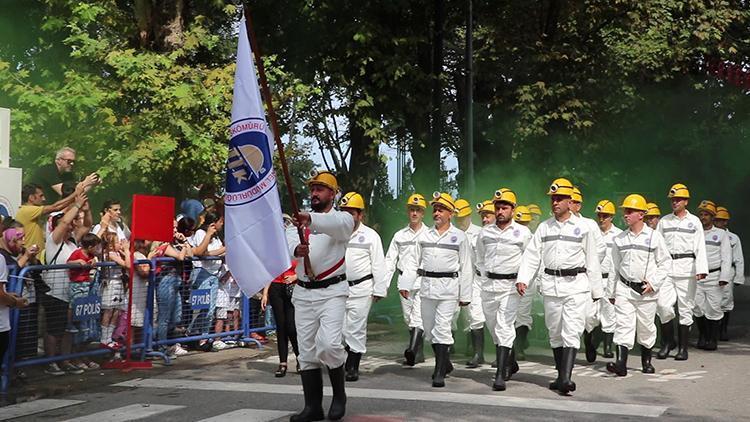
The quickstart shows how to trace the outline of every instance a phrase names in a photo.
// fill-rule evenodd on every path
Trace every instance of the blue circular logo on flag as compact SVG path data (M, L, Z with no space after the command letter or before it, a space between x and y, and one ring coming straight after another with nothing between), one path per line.
M266 130L266 122L260 119L246 119L233 123L230 128L232 136L229 147L229 153L227 163L225 202L227 206L234 206L248 203L260 198L276 186L276 179L273 169L272 154Z

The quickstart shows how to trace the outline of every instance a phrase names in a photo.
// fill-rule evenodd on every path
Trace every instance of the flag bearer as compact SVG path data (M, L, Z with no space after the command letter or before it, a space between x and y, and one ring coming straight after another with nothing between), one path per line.
M347 355L343 345L343 328L349 287L346 281L345 253L354 228L354 220L351 214L333 209L335 196L339 189L336 178L331 172L318 172L308 182L312 212L300 212L295 218L294 224L304 230L307 244L301 244L295 230L287 231L287 240L291 251L298 261L297 270L298 281L293 293L292 301L295 308L295 322L298 338L300 371L303 387L305 406L303 410L289 419L293 422L322 420L324 416L322 407L323 389L321 367L327 367L333 392L333 397L327 417L331 420L338 420L344 417L346 404L344 365ZM309 257L309 269L305 263L305 257Z
M355 222L355 227L346 250L346 274L349 287L349 294L346 305L346 316L344 330L344 341L348 354L345 366L347 381L357 381L359 377L359 366L362 355L366 353L367 321L371 305L386 296L389 282L385 277L385 261L381 239L377 232L363 223L365 206L363 197L359 193L351 192L343 196L340 202L340 209L351 214Z
M655 373L654 367L651 363L652 348L656 340L656 330L655 319L658 291L668 277L671 260L665 241L659 232L647 226L644 221L648 208L645 198L637 194L631 194L624 199L622 206L625 220L628 226L627 230L616 235L612 240L612 267L606 290L606 296L615 307L616 321L614 340L617 346L617 360L607 364L607 370L619 376L627 376L627 363L629 351L632 350L636 339L641 346L641 360L643 373Z
M516 283L519 294L525 295L541 264L543 271L540 278L542 296L544 300L545 320L558 371L557 379L550 384L550 388L564 394L575 391L577 385L570 379L585 322L585 310L589 302L598 300L603 296L600 262L597 249L597 228L593 229L589 224L571 212L570 207L573 186L569 180L560 177L551 184L548 194L551 198L552 217L541 223L524 252Z
M417 239L426 229L423 219L427 205L425 198L420 194L414 193L407 200L407 216L409 220L408 225L395 233L392 239L385 257L385 280L391 280L394 272L398 272L398 287L400 291L404 289L403 274L408 271L416 271L416 249ZM419 292L420 287L419 278L407 289L408 295L400 294L400 300L404 321L409 330L409 344L404 353L405 359L404 363L409 366L413 366L419 362L424 362L423 345L423 328L421 314L421 302Z

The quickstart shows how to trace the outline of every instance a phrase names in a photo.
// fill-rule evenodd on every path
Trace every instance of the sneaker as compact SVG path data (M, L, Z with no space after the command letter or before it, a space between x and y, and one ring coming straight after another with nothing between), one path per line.
M178 343L179 344L175 344L174 351L175 356L183 356L188 354L190 353L186 350Z
M229 347L227 344L220 340L217 340L213 342L213 344L212 349L216 351L223 350Z
M72 366L79 368L85 371L89 369L88 364L84 362L76 362L78 363L73 363Z
M70 374L76 374L76 375L85 373L84 372L84 370L80 368L69 363L62 363L61 368L65 373Z
M60 376L65 375L66 372L60 368L58 364L53 362L48 365L44 372L46 374L54 376Z
M224 343L229 346L235 346L236 344L236 340L234 339L227 339L229 340L224 340Z
M266 337L258 333L253 332L253 333L250 334L250 337L256 340L262 344L266 344L267 342L268 341Z
M93 361L89 361L87 364L87 366L89 370L93 370L100 369L100 365Z
M71 333L78 333L79 331L78 327L72 324L71 324L66 327L66 332Z

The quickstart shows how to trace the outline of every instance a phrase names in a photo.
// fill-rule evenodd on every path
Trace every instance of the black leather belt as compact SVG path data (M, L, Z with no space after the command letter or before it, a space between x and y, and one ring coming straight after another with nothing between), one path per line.
M325 288L340 282L346 280L346 274L341 275L322 280L316 281L308 281L298 280L297 285L307 289L316 289Z
M644 286L644 282L632 282L620 274L620 278L621 282L629 287L637 293L641 295L642 295L645 288Z
M481 272L480 271L475 269L474 271L475 275L480 276L481 276Z
M561 277L576 276L581 273L585 273L587 268L581 267L566 269L559 269L555 270L547 268L544 269L544 272L549 275L559 276Z
M717 272L721 270L720 266L719 268L709 269L709 273Z
M426 271L422 269L418 269L417 272L418 275L433 278L454 278L458 277L458 272L436 272Z
M500 280L508 280L515 279L518 277L518 273L506 274L501 274L489 272L487 272L487 278L491 279Z
M356 280L349 280L348 282L349 286L354 286L359 284L367 280L372 279L374 278L372 274L370 274L368 275Z
M609 273L602 273L602 278L607 278L609 277Z
M695 259L696 257L697 256L693 253L682 253L680 254L671 254L672 259L677 259L690 258Z

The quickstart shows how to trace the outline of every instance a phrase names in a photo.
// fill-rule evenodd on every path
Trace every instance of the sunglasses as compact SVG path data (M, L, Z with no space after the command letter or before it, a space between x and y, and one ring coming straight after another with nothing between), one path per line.
M76 160L72 159L68 159L60 158L58 159L64 161L68 164L71 165L75 164Z

